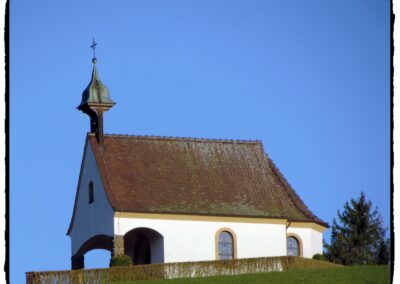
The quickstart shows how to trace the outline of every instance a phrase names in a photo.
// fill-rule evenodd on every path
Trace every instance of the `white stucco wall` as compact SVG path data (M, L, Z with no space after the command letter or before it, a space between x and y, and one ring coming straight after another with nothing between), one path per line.
M98 170L90 143L88 142L85 156L83 159L83 164L80 182L78 186L78 196L77 205L74 222L70 234L72 255L74 255L85 242L92 237L98 235L114 236L113 219L114 213L108 201ZM90 182L93 182L94 190L94 202L90 204L88 203L89 199L88 188Z
M311 258L316 254L322 254L323 250L323 233L312 228L306 228L290 227L287 230L289 236L291 232L292 233L297 235L301 240L302 246L302 256L307 258Z
M252 223L247 220L246 222L229 221L229 217L224 220L224 218L218 218L214 221L194 220L169 220L153 218L137 218L115 217L115 221L114 230L116 235L123 235L133 229L142 227L146 228L150 228L160 233L164 238L164 262L180 262L191 261L216 260L216 251L215 236L218 230L222 228L229 228L234 232L237 238L237 258L245 258L286 255L286 225L283 219L280 224L275 221L271 221L271 223Z

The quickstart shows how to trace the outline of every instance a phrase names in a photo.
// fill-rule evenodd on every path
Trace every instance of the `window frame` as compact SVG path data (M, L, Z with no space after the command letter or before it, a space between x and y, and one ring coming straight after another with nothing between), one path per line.
M237 238L235 233L232 229L228 228L221 228L216 232L215 237L215 254L216 260L221 260L220 256L219 245L219 241L220 235L222 232L226 232L229 233L232 238L232 259L237 259ZM223 259L226 260L228 259Z
M292 238L296 240L298 245L298 255L299 257L303 257L303 248L302 241L299 235L298 235L294 233L287 233L286 244L286 251L287 249L286 255L289 256L288 252L288 248L287 243L289 238Z

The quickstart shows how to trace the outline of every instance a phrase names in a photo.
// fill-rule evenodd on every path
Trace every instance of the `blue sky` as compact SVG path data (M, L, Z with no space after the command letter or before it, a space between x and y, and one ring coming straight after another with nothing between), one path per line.
M105 133L262 140L264 148L302 199L317 216L330 223L345 202L364 191L381 212L386 228L390 222L390 36L389 1L368 0L302 1L259 1L253 0L215 1L15 1L10 2L10 223L11 283L23 283L26 271L70 269L70 241L66 234L72 212L85 136L90 127L88 118L77 110L82 92L90 81L92 51L90 47L93 36L98 43L96 53L100 78L109 88L116 106L105 115ZM86 267L107 266L109 254L103 251L95 251L86 255ZM324 236L328 242L330 235L329 230Z

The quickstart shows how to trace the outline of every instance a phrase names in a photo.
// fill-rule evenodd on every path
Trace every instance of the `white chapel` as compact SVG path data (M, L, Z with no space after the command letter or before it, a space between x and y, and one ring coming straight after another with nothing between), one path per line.
M92 77L88 86L84 91L78 109L90 117L90 131L86 138L71 221L67 233L71 239L72 269L84 269L84 254L92 249L107 249L112 255L125 254L131 257L133 264L163 263L295 255L310 258L314 255L322 253L323 241L322 235L329 225L318 218L309 210L265 152L261 141L225 140L152 136L108 135L103 133L103 114L115 104L110 97L108 88L100 81L94 57Z

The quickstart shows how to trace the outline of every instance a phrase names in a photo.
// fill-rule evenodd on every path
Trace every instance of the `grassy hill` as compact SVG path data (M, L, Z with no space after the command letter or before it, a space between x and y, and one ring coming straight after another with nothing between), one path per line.
M274 284L274 283L281 284L296 284L303 283L312 284L316 283L331 284L329 283L336 284L346 283L355 284L371 284L375 283L380 284L390 283L390 274L388 266L353 266L353 267L318 269L312 269L296 270L284 272L275 272L252 274L229 276L222 276L198 278L193 278L166 280L152 280L144 281L116 282L119 284L202 284L259 284L263 283Z

